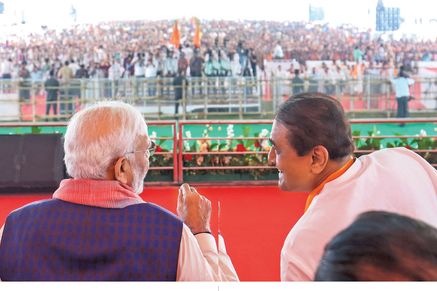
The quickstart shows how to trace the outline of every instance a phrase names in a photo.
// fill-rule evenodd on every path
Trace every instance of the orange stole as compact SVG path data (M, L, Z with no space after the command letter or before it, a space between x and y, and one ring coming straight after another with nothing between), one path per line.
M320 184L310 193L306 201L305 209L304 212L306 212L315 196L316 196L320 193L323 188L325 184L339 177L343 174L351 167L355 160L355 158L353 158L350 160L338 170L330 175Z

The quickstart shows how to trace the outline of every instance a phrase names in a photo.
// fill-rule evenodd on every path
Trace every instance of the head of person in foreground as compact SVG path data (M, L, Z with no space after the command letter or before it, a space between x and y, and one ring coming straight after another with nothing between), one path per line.
M131 187L135 193L140 194L143 189L143 181L149 168L149 158L153 151L153 144L148 135L148 128L140 112L132 106L125 103L112 101L110 102L102 102L82 110L73 116L68 125L65 136L64 148L66 169L69 175L75 179L112 180L116 180L123 184Z
M370 211L362 214L348 227L335 236L326 246L315 276L315 281L437 281L437 229L427 223L402 215L381 211Z

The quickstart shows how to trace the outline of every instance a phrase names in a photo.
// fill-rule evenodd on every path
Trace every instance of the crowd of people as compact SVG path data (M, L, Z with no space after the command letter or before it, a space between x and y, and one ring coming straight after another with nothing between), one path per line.
M170 45L174 21L146 21L112 22L93 25L77 25L69 29L58 31L46 28L43 32L22 37L14 37L0 44L0 76L5 79L14 78L30 78L34 80L43 80L48 78L50 69L57 73L67 61L74 77L79 78L93 77L115 79L132 76L149 78L160 77L173 77L182 71L189 76L257 76L265 70L265 60L280 59L294 59L297 64L304 65L306 61L324 60L373 64L395 67L402 65L408 67L415 61L437 60L437 41L387 40L373 36L370 31L360 31L356 28L350 27L337 28L300 22L247 21L200 21L202 35L200 48L193 44L195 21L185 20L179 21L180 39L180 48Z
M436 247L437 235L437 171L420 156L404 148L384 149L356 159L350 126L339 100L317 92L337 93L330 83L320 82L322 74L338 77L340 89L344 78L372 70L384 71L398 66L410 70L413 62L437 60L437 41L420 42L375 39L370 32L348 27L336 28L305 23L237 21L205 21L201 23L203 35L200 48L193 44L194 24L184 19L180 23L181 47L168 45L174 21L157 21L114 22L95 25L81 25L59 32L53 30L0 44L0 72L2 79L19 79L45 82L48 100L55 101L58 93L72 95L70 84L74 79L103 78L114 80L131 77L140 79L175 78L175 85L185 84L184 76L198 77L256 77L266 70L265 60L294 60L289 68L277 67L272 74L291 80L293 97L281 104L274 119L270 139L272 144L267 163L278 170L278 187L285 192L309 192L303 216L292 228L283 244L280 266L282 281L340 280L437 280ZM63 180L51 199L25 206L11 213L0 230L0 280L29 281L48 280L237 281L239 277L226 250L223 237L219 234L217 243L210 230L211 202L193 187L183 184L178 192L177 216L158 206L144 201L140 196L156 145L149 135L147 125L141 113L133 106L117 101L110 101L82 109L71 118L65 134L64 145L66 170L71 178ZM322 61L319 67L308 68L305 61ZM406 94L397 90L397 98L407 98ZM147 87L152 96L156 87ZM374 210L386 212L362 214ZM179 90L175 99L182 99ZM388 221L390 227L381 227Z

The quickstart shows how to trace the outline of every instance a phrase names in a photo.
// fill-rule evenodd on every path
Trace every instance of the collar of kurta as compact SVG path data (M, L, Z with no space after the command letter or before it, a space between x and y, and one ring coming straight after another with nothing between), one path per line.
M330 175L317 186L309 195L306 201L305 209L305 213L309 207L310 207L311 203L316 196L321 192L323 188L327 183L336 179L345 173L353 164L355 160L355 158L351 158L346 164L341 167L341 168Z
M66 179L62 180L58 189L54 192L53 197L55 199L59 199L68 202L84 205L105 208L121 208L140 203L145 203L140 196L135 193L132 188L117 181L105 180L77 179Z

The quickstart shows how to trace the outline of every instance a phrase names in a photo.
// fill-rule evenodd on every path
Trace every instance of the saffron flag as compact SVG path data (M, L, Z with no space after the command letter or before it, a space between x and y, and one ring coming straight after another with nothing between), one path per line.
M174 45L178 50L180 46L180 34L178 26L178 21L176 20L174 25L173 28L172 37L171 35L170 43Z
M201 44L201 40L202 34L200 24L200 20L196 18L193 18L193 20L195 24L195 31L193 43L196 48L200 48Z

